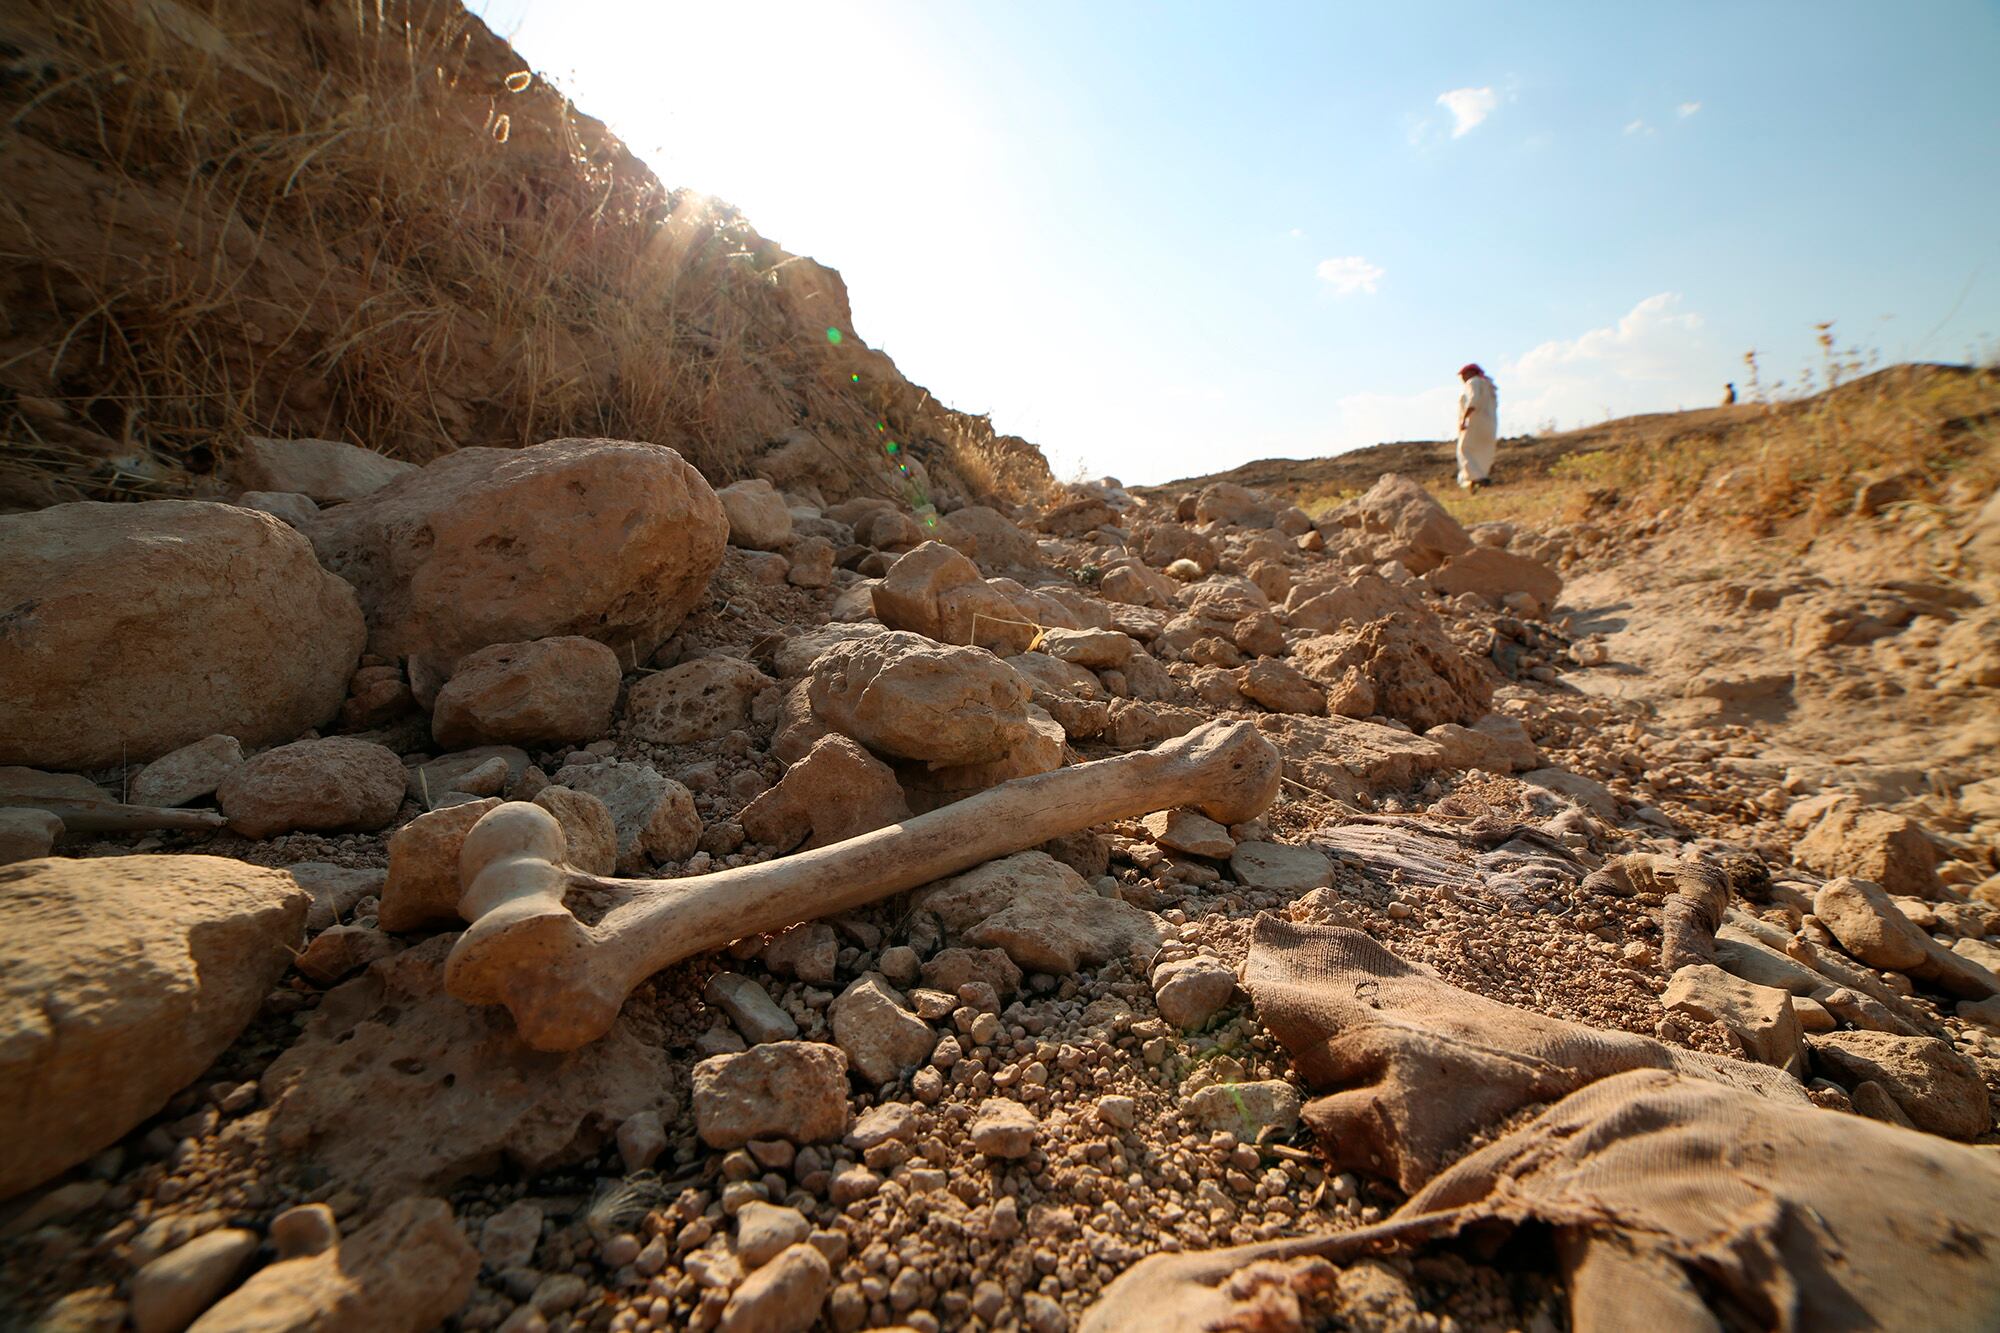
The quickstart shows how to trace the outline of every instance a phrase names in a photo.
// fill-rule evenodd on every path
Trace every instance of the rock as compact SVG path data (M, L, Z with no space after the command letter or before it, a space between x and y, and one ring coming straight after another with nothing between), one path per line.
M724 510L705 480L673 450L654 444L598 439L563 439L524 449L464 447L372 494L329 511L313 524L309 534L322 562L357 588L368 621L371 650L384 658L413 658L447 678L463 655L489 645L581 634L609 645L622 664L647 659L704 596L722 555L728 528Z
M1726 924L1716 931L1715 954L1717 965L1733 975L1760 986L1784 990L1796 1000L1809 996L1829 983L1826 977L1742 930Z
M1221 523L1254 528L1266 528L1274 525L1276 507L1269 497L1260 492L1233 483L1219 482L1205 487L1198 495L1196 501L1196 520L1203 523Z
M555 816L564 831L568 864L589 874L610 875L615 871L617 859L617 834L615 822L607 806L597 796L551 784L535 794L533 803Z
M835 734L821 738L804 757L788 769L778 783L746 805L737 817L750 840L782 852L831 844L910 818L910 811L894 771L846 736Z
M1844 877L1828 881L1814 896L1813 912L1850 955L1872 967L1905 972L1963 999L1979 1000L2000 993L2000 978L1973 959L1943 946L1914 924L1877 885Z
M995 510L984 506L966 506L938 519L937 539L971 559L987 574L1023 573L1041 568L1042 560L1033 537Z
M715 1055L696 1064L693 1077L693 1113L698 1134L710 1148L738 1148L755 1139L785 1138L796 1144L834 1142L844 1134L848 1123L846 1054L837 1046L807 1040L764 1043L740 1054Z
M1230 1131L1246 1142L1257 1142L1267 1127L1280 1137L1296 1128L1299 1119L1300 1099L1297 1090L1283 1080L1209 1085L1198 1090L1183 1103L1183 1113L1200 1129Z
M579 746L596 740L609 732L623 672L617 655L602 643L577 635L527 642L488 645L465 655L435 699L431 730L439 745L451 750L490 743L545 747Z
M1384 474L1368 492L1337 507L1328 518L1344 527L1357 528L1363 533L1388 539L1386 558L1397 560L1415 574L1424 574L1473 546L1472 539L1444 507L1415 482L1398 474Z
M654 861L682 861L695 854L703 828L691 792L683 784L663 776L648 764L610 760L594 764L566 766L553 776L555 784L594 796L607 807L616 828L618 873L628 875L641 872Z
M1808 1039L1815 1067L1849 1087L1868 1080L1880 1084L1917 1128L1947 1137L1968 1140L1984 1135L1993 1125L1991 1106L1977 1063L1935 1038L1866 1031L1828 1033Z
M1745 981L1711 964L1690 964L1677 969L1661 996L1662 1007L1705 1021L1720 1023L1741 1045L1750 1058L1804 1078L1806 1065L1802 1031L1788 992Z
M270 1113L258 1149L313 1171L332 1188L351 1186L380 1199L420 1190L445 1191L463 1178L504 1168L528 1176L581 1162L609 1144L618 1124L649 1110L670 1121L679 1115L684 1074L644 1025L622 1014L604 1037L572 1052L542 1052L527 1047L503 1006L470 1006L443 991L444 962L457 937L442 934L407 948L325 994L290 1047L269 1064L258 1086Z
M1030 688L1017 672L984 650L938 644L914 634L892 631L862 642L837 645L815 661L807 680L812 711L823 723L880 753L945 765L980 764L1002 759L1033 736L1028 714Z
M1181 808L1148 815L1141 820L1141 826L1154 843L1167 849L1213 859L1227 858L1235 849L1235 841L1230 836L1226 827L1192 809Z
M1491 710L1492 682L1476 663L1447 639L1434 617L1424 616L1374 622L1360 629L1305 639L1294 647L1294 661L1301 672L1329 690L1329 711L1343 712L1332 693L1354 688L1351 670L1368 682L1376 711L1422 731L1447 722L1474 723Z
M1843 876L1878 884L1890 894L1926 898L1938 897L1939 887L1936 872L1939 857L1936 845L1916 821L1892 812L1857 808L1843 803L1826 812L1796 844L1792 853L1798 864L1830 878Z
M297 958L297 970L316 985L327 986L342 978L398 951L401 946L380 930L353 925L333 925L320 932Z
M234 736L219 734L209 736L179 748L146 765L132 780L128 799L131 804L176 807L213 793L244 761L241 745Z
M1293 895L1331 886L1332 881L1332 863L1325 855L1313 849L1268 842L1242 842L1236 846L1230 857L1230 875L1247 889Z
M642 678L630 689L625 713L634 735L653 744L680 745L713 739L749 724L751 703L762 691L776 687L776 682L745 660L722 656L700 658Z
M937 1042L937 1035L923 1020L905 1008L900 997L880 978L870 974L855 981L835 1000L829 1011L834 1041L845 1051L851 1068L868 1084L879 1086L892 1083L926 1062Z
M1216 570L1219 559L1214 543L1204 536L1176 522L1162 522L1147 526L1139 533L1139 546L1141 557L1146 563L1157 568L1165 568L1181 560L1186 560L1195 565L1200 576Z
M268 514L296 529L302 530L321 513L320 506L308 496L289 492L247 491L236 497L235 504L240 507Z
M265 1266L190 1326L193 1333L267 1333L271 1330L324 1330L368 1329L372 1333L419 1333L437 1326L460 1308L472 1291L480 1260L461 1233L448 1204L438 1198L399 1198L331 1250Z
M59 817L46 811L30 808L0 808L0 866L47 857L63 833L64 827Z
M287 492L306 496L318 504L335 504L359 499L418 469L415 465L345 442L314 439L283 440L246 436L229 465L229 473L236 484L246 491Z
M1021 969L1064 975L1124 957L1148 958L1162 943L1162 922L1150 913L1119 900L1100 897L1073 870L1040 851L1030 851L996 860L920 891L914 906L935 915L955 939L971 945L1001 948Z
M1034 1148L1040 1125L1033 1113L1020 1103L1003 1097L993 1096L981 1102L968 1124L969 1137L975 1150L989 1158L1016 1159L1026 1157Z
M408 782L400 758L383 746L347 737L329 737L294 742L254 756L228 777L217 790L217 800L233 831L250 838L266 838L290 831L371 831L389 824L400 810Z
M768 480L757 478L734 483L715 492L727 517L729 544L756 551L777 551L791 540L794 524L784 498Z
M1153 977L1156 1003L1162 1018L1185 1031L1201 1028L1231 1000L1237 981L1233 969L1213 958L1195 957L1164 964L1155 970Z
M307 932L317 932L333 924L353 909L362 899L382 894L386 873L383 869L343 867L323 862L300 862L289 867L289 872L311 899L306 919Z
M952 947L941 950L922 965L922 978L926 986L955 996L965 984L977 982L991 986L998 997L1010 997L1020 988L1023 973L1004 950L996 948L973 949Z
M1066 662L1095 670L1121 668L1130 658L1138 646L1130 636L1115 630L1101 629L1068 629L1050 628L1043 631L1037 651Z
M1070 499L1047 511L1035 521L1040 531L1062 536L1083 537L1101 527L1115 526L1119 517L1118 512L1102 496L1086 495Z
M723 1010L748 1043L753 1045L766 1042L791 1040L798 1036L797 1022L779 1006L760 983L745 975L724 971L712 975L704 988L704 999Z
M542 1209L535 1203L521 1199L494 1213L483 1225L477 1247L486 1264L496 1272L529 1266L541 1239L544 1220Z
M831 1268L825 1256L809 1242L791 1245L747 1277L733 1292L723 1310L717 1333L803 1333L815 1324L832 1284Z
M1323 634L1350 627L1360 627L1385 617L1426 615L1422 600L1407 587L1392 584L1377 573L1365 572L1324 576L1294 585L1285 596L1285 620L1291 627Z
M1442 746L1444 766L1456 769L1481 769L1491 772L1514 773L1537 768L1542 762L1542 757L1525 725L1517 719L1499 714L1489 714L1470 727L1451 722L1430 728L1423 735Z
M2000 686L2000 606L1988 605L1962 615L1938 636L1935 684L1941 689L1952 690Z
M323 1203L294 1205L277 1214L271 1221L268 1235L280 1260L307 1257L329 1251L339 1243L339 1229L331 1208Z
M204 1233L148 1263L133 1275L131 1290L131 1318L135 1333L180 1333L230 1286L259 1245L259 1237L253 1232L229 1227Z
M113 1143L198 1077L246 1027L287 967L301 935L309 898L286 873L214 857L141 855L84 860L35 860L0 868L0 938L7 940L7 966L0 971L0 1088L0 1200L52 1177Z
M1026 710L1027 730L1006 754L994 761L959 765L900 762L896 767L898 780L912 809L922 814L1014 779L1051 771L1063 765L1067 732L1049 713L1031 703Z
M85 770L151 760L204 737L226 733L253 747L288 741L335 718L366 634L352 588L320 568L302 535L277 520L254 511L204 502L153 501L137 503L74 503L0 517L0 607L10 608L8 630L0 644L0 762Z
M497 798L486 798L425 812L398 829L388 840L389 868L382 886L378 920L382 929L394 932L463 925L457 906L460 893L459 857L464 839L480 818L503 803Z
M1322 716L1328 711L1327 693L1290 664L1269 658L1249 663L1235 675L1236 688L1245 696L1273 712Z
M18 766L0 766L0 807L18 798L39 796L88 801L116 802L118 797L79 774L49 772Z
M527 752L515 746L478 746L412 766L408 770L407 795L427 809L433 809L445 794L452 791L468 792L468 784L476 785L471 775L486 770L492 760L501 758L507 767L502 790L511 789L523 780L530 766Z
M736 1213L734 1253L747 1272L760 1267L788 1247L806 1240L812 1229L812 1223L795 1208L778 1206L753 1199L745 1204Z
M1579 805L1606 822L1615 823L1618 818L1618 799L1610 789L1594 779L1561 768L1540 768L1520 774L1521 781Z
M776 972L816 985L830 984L836 978L838 942L832 927L822 922L810 922L784 930L766 946L762 956L765 966Z
M784 555L787 560L786 581L793 586L806 589L822 589L831 586L837 551L833 544L823 537L805 536L794 540L784 548Z
M1105 1125L1118 1130L1131 1130L1136 1124L1137 1106L1134 1098L1123 1095L1106 1095L1097 1099L1095 1106L1098 1119Z
M1472 592L1499 606L1510 594L1527 593L1543 614L1557 606L1564 582L1559 574L1543 562L1492 546L1476 545L1451 557L1443 566L1430 576L1430 583L1450 597Z

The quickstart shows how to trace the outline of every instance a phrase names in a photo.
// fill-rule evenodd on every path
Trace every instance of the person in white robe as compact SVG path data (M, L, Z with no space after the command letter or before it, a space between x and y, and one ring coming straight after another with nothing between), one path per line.
M1497 449L1497 388L1477 363L1468 363L1458 371L1463 384L1459 402L1457 451L1458 468L1457 481L1462 488L1474 489L1491 484L1491 472Z

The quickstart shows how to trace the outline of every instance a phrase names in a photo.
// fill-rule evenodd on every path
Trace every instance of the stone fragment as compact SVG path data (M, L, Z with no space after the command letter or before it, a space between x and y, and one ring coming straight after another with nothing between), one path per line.
M966 873L943 880L918 894L916 906L935 915L954 938L971 945L1001 948L1022 969L1063 975L1123 957L1150 957L1162 941L1162 922L1150 913L1119 900L1100 897L1072 869L1040 851L1030 851L989 862ZM936 985L927 969L926 981Z
M1018 1102L997 1095L981 1102L968 1124L969 1137L975 1150L989 1158L1016 1159L1026 1157L1034 1148L1040 1125L1033 1112Z
M1236 687L1245 696L1273 712L1319 716L1328 712L1327 692L1287 662L1265 657L1242 668L1236 675Z
M141 855L83 860L34 860L0 868L0 938L6 939L7 963L0 973L0 1098L0 1200L60 1173L120 1138L199 1076L245 1028L291 962L310 899L286 873L215 857Z
M791 975L802 981L817 985L831 984L835 979L837 970L838 940L832 927L822 922L808 922L781 932L763 950L762 959L766 967L782 975Z
M860 642L835 646L815 661L807 680L813 713L825 724L882 754L946 765L981 764L1002 759L1030 737L1029 687L1019 674L985 650L934 643L913 633L891 632Z
M996 948L973 949L953 947L941 950L922 965L922 978L927 987L955 996L961 987L971 982L981 982L991 986L998 997L1012 996L1020 987L1024 974L1004 950Z
M1034 538L997 511L985 506L966 506L938 519L937 538L971 559L987 574L1023 573L1037 569L1043 564Z
M716 1055L696 1064L693 1076L693 1111L697 1133L710 1148L740 1148L753 1139L784 1138L798 1145L839 1140L847 1128L847 1056L838 1046L801 1040L764 1043L740 1054Z
M650 764L610 760L588 765L567 765L555 774L553 783L595 796L608 808L617 833L617 872L623 875L640 873L655 861L682 861L693 855L700 841L702 826L692 793L683 784L659 774Z
M1325 634L1395 616L1420 616L1426 614L1421 599L1410 588L1392 583L1375 572L1322 574L1294 585L1287 593L1284 604L1286 623L1294 628Z
M727 517L729 544L757 551L777 551L792 538L793 522L783 496L766 480L758 478L734 483L715 492Z
M811 1222L796 1209L753 1200L744 1204L736 1213L734 1253L746 1271L754 1270L772 1259L789 1246L805 1241L812 1230Z
M436 758L407 768L407 792L410 799L417 801L426 809L435 808L446 793L453 791L466 791L467 784L474 781L472 774L484 771L494 758L502 759L506 766L505 785L510 790L523 780L530 766L528 754L517 746L480 746Z
M47 857L64 831L60 817L46 811L32 808L0 808L0 866Z
M1474 723L1490 710L1493 682L1477 664L1446 637L1435 616L1425 615L1376 621L1358 629L1311 637L1294 646L1293 661L1301 672L1330 691L1329 710L1340 712L1330 692L1351 686L1350 671L1358 673L1371 686L1375 710L1421 731L1447 722Z
M1719 1023L1735 1038L1750 1058L1804 1078L1806 1061L1801 1027L1787 992L1740 979L1711 964L1690 964L1677 969L1660 998L1663 1007L1705 1021Z
M913 1138L918 1130L916 1114L910 1104L899 1102L885 1102L861 1114L843 1139L847 1147L862 1152L886 1142Z
M1540 614L1556 607L1564 584L1560 574L1541 561L1491 546L1476 545L1451 557L1444 566L1430 576L1430 583L1449 596L1474 593L1498 605L1511 594L1524 593L1532 598Z
M722 505L701 475L672 449L645 442L565 438L522 449L471 447L451 452L373 494L330 510L312 524L309 535L322 563L358 589L373 651L384 658L413 658L447 679L462 656L484 646L579 634L607 643L622 664L645 660L702 598L721 559L728 528Z
M489 743L544 747L575 746L597 740L610 730L622 674L620 660L612 650L594 639L572 635L521 643L492 644L465 655L435 698L431 727L438 744L450 750Z
M761 984L747 976L727 971L714 974L705 986L703 998L724 1011L747 1042L753 1045L765 1042L792 1040L798 1036L797 1022L779 1006Z
M1201 1129L1230 1131L1246 1142L1257 1142L1266 1128L1281 1137L1296 1128L1299 1119L1300 1099L1296 1089L1281 1079L1257 1082L1207 1085L1184 1101L1183 1110L1191 1122Z
M377 916L381 929L394 932L463 925L457 906L460 893L459 857L465 837L482 816L502 803L498 798L486 798L426 812L395 831L388 841L389 864Z
M1047 628L1043 632L1036 650L1058 659L1095 670L1117 669L1123 666L1137 649L1137 644L1129 635L1110 629L1073 629Z
M1264 493L1233 483L1219 482L1203 488L1196 498L1196 520L1202 523L1221 523L1253 528L1271 527L1275 523L1276 504Z
M1213 859L1223 859L1230 856L1236 845L1226 827L1193 809L1179 808L1150 814L1141 820L1141 826L1154 843L1164 848Z
M223 1228L205 1233L150 1261L133 1275L131 1289L131 1317L134 1333L180 1333L217 1299L235 1279L261 1243L256 1233L234 1228Z
M497 1271L529 1266L541 1239L544 1219L541 1207L527 1200L518 1200L492 1214L483 1225L478 1242L479 1252L488 1266Z
M413 464L342 441L314 439L279 439L245 436L229 464L229 475L245 491L294 493L320 504L332 504L357 500L418 469Z
M1840 804L1821 817L1792 850L1797 863L1828 877L1848 877L1877 884L1890 894L1926 898L1938 897L1938 849L1920 825L1901 814Z
M1067 732L1046 710L1031 703L1026 708L1026 728L1006 753L996 760L966 764L927 764L903 761L896 765L897 779L912 809L922 814L1017 778L1053 771L1063 765Z
M717 1333L803 1333L815 1324L832 1285L832 1270L825 1256L809 1242L791 1245L747 1277L733 1292L723 1310Z
M226 733L253 747L288 741L335 718L366 635L353 588L320 568L303 536L279 520L250 510L203 502L162 500L131 503L80 502L0 517L0 607L9 608L8 630L0 640L0 764L32 763L58 769L91 770L154 759L204 737Z
M724 656L699 658L641 678L629 691L625 715L635 736L654 744L679 745L713 739L748 725L752 701L764 690L776 687L776 682L745 660Z
M1442 746L1442 764L1453 769L1482 769L1490 772L1513 773L1534 769L1542 765L1542 757L1525 725L1517 719L1500 714L1489 714L1470 727L1451 722L1430 728L1424 736Z
M908 1010L883 980L871 974L855 981L834 1001L829 1014L834 1040L847 1055L850 1066L867 1083L877 1086L892 1083L929 1060L938 1036L922 1019Z
M1939 1039L1880 1032L1832 1032L1808 1039L1815 1067L1851 1088L1866 1080L1880 1084L1917 1128L1947 1137L1968 1140L1984 1135L1993 1125L1991 1104L1977 1064Z
M894 771L845 735L834 734L823 737L769 789L747 804L737 817L749 839L782 852L829 845L909 818L911 813Z
M471 1292L479 1266L478 1255L466 1241L444 1200L431 1198L398 1198L333 1249L319 1254L276 1262L262 1269L191 1325L192 1333L257 1333L277 1329L323 1330L366 1329L383 1333L421 1333L438 1325L459 1309Z
M387 747L348 737L328 737L294 742L255 756L237 769L218 787L217 800L233 831L255 839L292 831L373 831L393 821L405 796L407 778L400 759Z
M551 813L563 828L568 864L589 874L611 875L617 866L617 828L611 812L602 800L592 794L553 784L534 794L533 803Z
M1104 1125L1120 1130L1130 1130L1135 1126L1137 1115L1136 1101L1131 1096L1112 1094L1098 1098L1095 1107L1098 1118Z
M288 867L289 872L312 899L306 918L307 932L317 932L333 924L351 911L364 898L381 895L387 874L380 868L359 868L339 866L324 862L301 862Z
M233 735L216 734L190 743L146 765L132 780L128 799L131 804L169 807L177 807L213 793L244 761L241 745Z
M1299 894L1332 885L1332 862L1323 854L1313 849L1268 842L1244 842L1238 844L1230 856L1230 875L1245 888L1283 894Z
M266 513L296 529L302 530L321 513L320 505L308 496L291 492L271 491L245 491L235 499L235 504L240 507Z
M1180 1029L1194 1030L1205 1026L1212 1017L1229 1003L1237 986L1234 970L1217 960L1205 957L1196 957L1163 964L1152 974L1156 1003L1162 1018Z
M302 976L323 987L396 952L401 947L383 931L354 925L334 925L320 932L299 956L295 965Z

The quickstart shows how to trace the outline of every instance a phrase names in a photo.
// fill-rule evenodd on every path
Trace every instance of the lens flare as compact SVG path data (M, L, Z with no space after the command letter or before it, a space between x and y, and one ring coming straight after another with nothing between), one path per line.
M826 328L826 337L830 344L838 345L842 340L843 335L837 327L830 327Z

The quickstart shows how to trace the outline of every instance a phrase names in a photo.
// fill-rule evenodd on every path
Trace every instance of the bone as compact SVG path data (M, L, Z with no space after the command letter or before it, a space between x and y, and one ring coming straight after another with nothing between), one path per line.
M227 823L226 817L213 810L144 806L88 799L33 795L9 797L5 804L11 807L39 809L58 816L67 832L130 832L154 830L203 830L221 828Z
M739 939L856 908L1100 823L1188 805L1227 825L1261 815L1277 795L1282 764L1274 748L1247 722L1214 722L1152 749L1009 781L949 806L839 843L761 864L673 881L621 880L589 875L562 864L566 844L559 824L539 806L509 802L487 813L466 837L460 856L460 912L471 924L453 948L446 967L446 990L466 1003L506 1005L524 1042L537 1050L556 1051L579 1048L607 1032L631 989L664 967ZM595 925L585 925L564 906L565 895L578 890L610 899L611 907Z

